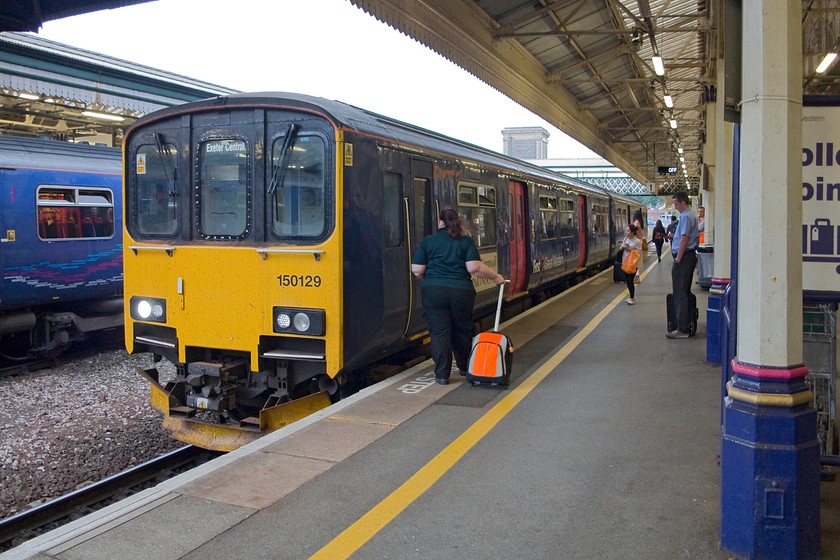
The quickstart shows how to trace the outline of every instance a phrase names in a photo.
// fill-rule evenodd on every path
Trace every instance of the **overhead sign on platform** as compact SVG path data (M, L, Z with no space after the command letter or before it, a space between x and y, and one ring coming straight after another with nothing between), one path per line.
M840 106L812 106L806 97L802 112L802 217L803 289L807 298L840 300Z

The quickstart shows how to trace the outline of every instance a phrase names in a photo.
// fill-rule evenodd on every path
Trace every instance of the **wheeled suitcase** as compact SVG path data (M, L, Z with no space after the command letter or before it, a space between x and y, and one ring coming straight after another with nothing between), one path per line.
M513 356L513 345L509 337L498 331L501 311L502 299L505 284L501 284L499 294L494 327L492 331L483 332L474 337L471 350L466 378L469 383L475 385L480 383L507 386L509 382Z
M689 335L692 336L696 334L699 315L696 302L696 297L693 293L689 292ZM677 320L673 295L669 293L666 297L667 319L667 331L671 332L677 329L678 322Z
M626 274L621 268L623 260L623 250L619 250L617 254L614 262L613 271L613 282L618 283L624 283L626 280Z

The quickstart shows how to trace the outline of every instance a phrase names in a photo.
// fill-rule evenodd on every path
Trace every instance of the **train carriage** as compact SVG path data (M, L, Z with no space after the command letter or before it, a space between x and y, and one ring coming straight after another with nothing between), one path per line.
M24 359L36 356L56 356L72 342L84 339L92 332L123 326L122 265L121 158L120 149L0 135L0 301L0 352L7 359Z
M410 273L410 259L423 238L435 230L441 207L457 207L486 264L512 280L507 305L527 307L537 294L606 264L616 242L610 193L489 151L342 103L300 95L267 93L233 95L165 109L139 120L128 132L124 143L126 342L129 352L153 352L178 365L177 379L161 386L154 370L144 372L153 388L153 404L165 414L164 423L180 440L227 451L328 404L366 366L427 338L418 282ZM476 318L479 322L494 310L495 292L477 279Z

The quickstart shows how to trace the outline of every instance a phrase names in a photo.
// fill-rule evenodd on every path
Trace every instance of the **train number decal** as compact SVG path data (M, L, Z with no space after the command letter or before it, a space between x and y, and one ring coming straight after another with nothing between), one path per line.
M321 280L320 276L304 275L288 275L284 274L277 277L281 287L301 287L306 288L313 287L317 288L321 286Z

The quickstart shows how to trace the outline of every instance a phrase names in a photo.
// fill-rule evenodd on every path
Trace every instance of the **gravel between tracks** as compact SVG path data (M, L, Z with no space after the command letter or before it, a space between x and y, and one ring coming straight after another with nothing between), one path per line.
M147 368L153 365L150 354L130 356L123 350L111 350L97 355L78 358L56 367L13 377L0 378L0 516L4 518L146 461L183 445L170 437L168 432L161 427L162 416L149 405L149 384L135 371L135 367ZM174 366L164 361L157 365L163 381L174 374Z

